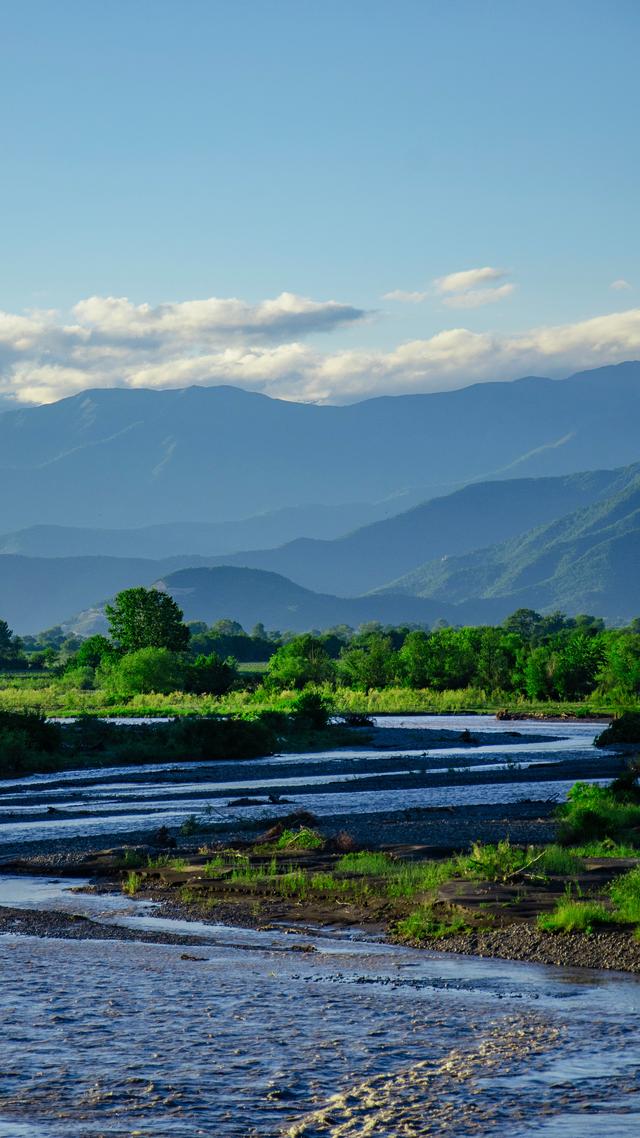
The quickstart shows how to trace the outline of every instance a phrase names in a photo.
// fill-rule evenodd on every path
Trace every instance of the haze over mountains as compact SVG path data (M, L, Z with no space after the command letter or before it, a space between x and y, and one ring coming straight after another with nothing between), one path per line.
M578 374L562 381L531 377L509 383L479 384L449 392L377 398L345 406L317 406L283 401L229 387L199 387L161 391L112 389L88 391L53 404L0 413L0 530L5 533L37 524L117 528L180 522L229 521L312 502L333 505L357 502L373 503L410 491L413 503L478 480L555 475L624 465L639 459L636 425L640 418L640 363L632 362Z
M523 605L545 611L560 609L571 613L586 612L604 615L612 622L623 622L640 612L640 466L635 465L620 480L620 488L609 497L514 539L466 554L430 562L388 585L382 592L396 596L399 591L466 607L475 602L503 603L510 612Z
M288 403L230 388L197 388L162 392L119 390L88 392L52 405L0 414L0 615L22 634L65 621L89 631L92 618L70 619L83 610L94 610L121 588L158 582L183 601L189 619L229 618L292 630L364 621L431 623L440 617L455 623L499 620L519 606L593 612L620 623L640 613L640 599L634 573L640 551L640 363L627 363L556 381L532 378L509 383L483 384L446 393L369 400L352 406L324 407Z

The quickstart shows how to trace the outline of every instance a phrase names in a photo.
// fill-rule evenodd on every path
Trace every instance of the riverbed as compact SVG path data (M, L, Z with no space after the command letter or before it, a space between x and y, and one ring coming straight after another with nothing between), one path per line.
M0 938L2 1053L0 1076L0 1138L196 1138L300 1138L421 1135L577 1138L596 1134L622 1138L640 1133L640 982L636 976L479 959L389 945L347 929L244 929L165 918L147 901L79 891L88 881L4 874L0 879L0 904L19 913L14 927ZM206 815L212 830L268 821L295 807L313 811L324 826L339 825L345 817L370 829L397 815L417 815L402 824L428 836L441 809L479 818L503 794L505 807L541 812L544 795L558 801L593 757L592 741L599 724L516 724L523 737L474 745L290 755L238 764L164 764L39 776L0 784L3 852L53 850L142 834L163 823L175 827L191 814ZM74 923L74 936L25 936L28 914ZM447 718L458 730L492 730L493 720ZM239 810L228 803L242 794L264 800ZM293 800L293 806L264 802L272 790ZM550 741L527 742L540 733Z

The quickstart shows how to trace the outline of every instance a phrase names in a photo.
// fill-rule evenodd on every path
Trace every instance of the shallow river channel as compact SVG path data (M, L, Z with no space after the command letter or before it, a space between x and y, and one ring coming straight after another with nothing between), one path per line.
M150 902L74 891L86 881L6 874L0 876L0 906L68 913L130 930L188 933L191 944L159 944L140 941L47 939L12 932L0 937L0 1138L252 1138L391 1138L422 1135L575 1138L636 1138L640 1133L640 978L622 974L569 970L397 948L341 930L260 931L161 919ZM224 815L230 787L248 788L246 773L187 763L166 767L45 776L0 784L0 799L9 841L117 832L120 819L178 820L209 802ZM562 724L560 744L513 744L517 764L588 751L596 728ZM506 747L484 747L427 754L433 769L511 762ZM322 815L322 789L307 791L314 764L345 766L332 754L308 756L304 807ZM264 760L265 776L281 787L301 756ZM529 796L548 784L523 782L490 787ZM416 788L422 805L436 804L447 787ZM488 784L450 788L478 804ZM361 792L351 788L344 809L358 810ZM368 755L369 767L390 761L389 751ZM259 760L249 781L262 786ZM56 801L64 818L45 812ZM400 754L414 764L424 753ZM567 786L550 783L560 797Z

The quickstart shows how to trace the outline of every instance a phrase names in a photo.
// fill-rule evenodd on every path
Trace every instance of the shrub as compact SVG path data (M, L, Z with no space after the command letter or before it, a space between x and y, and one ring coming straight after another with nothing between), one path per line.
M180 657L167 648L145 647L122 656L119 660L104 658L98 670L97 678L106 691L122 696L156 692L167 694L181 689L184 679L185 669Z
M558 835L561 844L573 846L606 839L616 842L635 844L640 837L640 805L625 800L626 793L619 797L612 787L604 787L578 781L571 789L566 802L558 809L559 823Z
M334 711L331 701L316 690L311 688L306 688L296 699L292 707L293 714L298 727L309 730L324 730L328 725L330 717Z
M613 720L609 726L595 739L595 745L600 747L618 744L640 744L640 712L633 711L624 713Z

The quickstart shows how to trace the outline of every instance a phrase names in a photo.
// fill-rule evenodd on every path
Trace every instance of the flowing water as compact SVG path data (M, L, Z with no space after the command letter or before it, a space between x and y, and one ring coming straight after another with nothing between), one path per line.
M44 939L12 932L0 937L0 1138L285 1138L501 1135L511 1138L629 1138L640 1134L640 981L633 976L554 968L417 951L326 930L291 936L284 930L263 932L159 918L152 903L73 891L86 882L3 875L0 879L0 905L73 913L130 930L190 932L193 947L132 941ZM112 832L121 814L178 817L209 800L228 801L215 789L247 785L241 770L184 763L30 778L0 786L3 813L24 806L28 813L6 827L49 833L63 820L41 818L43 806L79 807L67 821L71 833ZM519 764L559 752L578 757L588 749L595 730L585 725L552 726L565 737L560 745L515 744ZM251 764L251 782L277 778L297 763L295 755ZM509 757L499 745L460 752L454 762L498 766ZM347 798L351 810L375 790L327 793ZM457 789L475 803L489 782ZM522 797L540 793L540 783L521 782L516 787ZM453 756L430 752L427 761L445 770ZM309 765L338 763L337 756L309 755ZM423 805L446 788L422 787ZM369 756L372 764L390 759L387 752ZM308 794L320 802L322 789Z
M227 823L239 817L233 799L247 795L256 798L256 804L243 807L242 820L282 815L282 806L264 801L267 795L285 796L294 806L322 817L347 813L370 813L419 807L512 802L524 799L562 798L573 780L553 778L552 769L545 780L528 781L526 771L559 759L580 761L593 756L593 740L601 726L581 723L547 724L534 721L517 723L518 741L506 741L505 725L488 716L394 716L378 719L380 728L442 729L496 734L496 742L480 746L432 747L425 749L372 750L360 749L276 756L254 761L205 763L169 763L33 776L0 782L0 856L3 844L40 841L78 835L95 836L130 832L146 825L177 826L191 815L207 813L210 824ZM446 773L474 774L474 785L442 785ZM517 781L493 784L490 774L506 767L518 773ZM416 785L393 786L399 775L414 776ZM541 739L529 743L527 735Z

